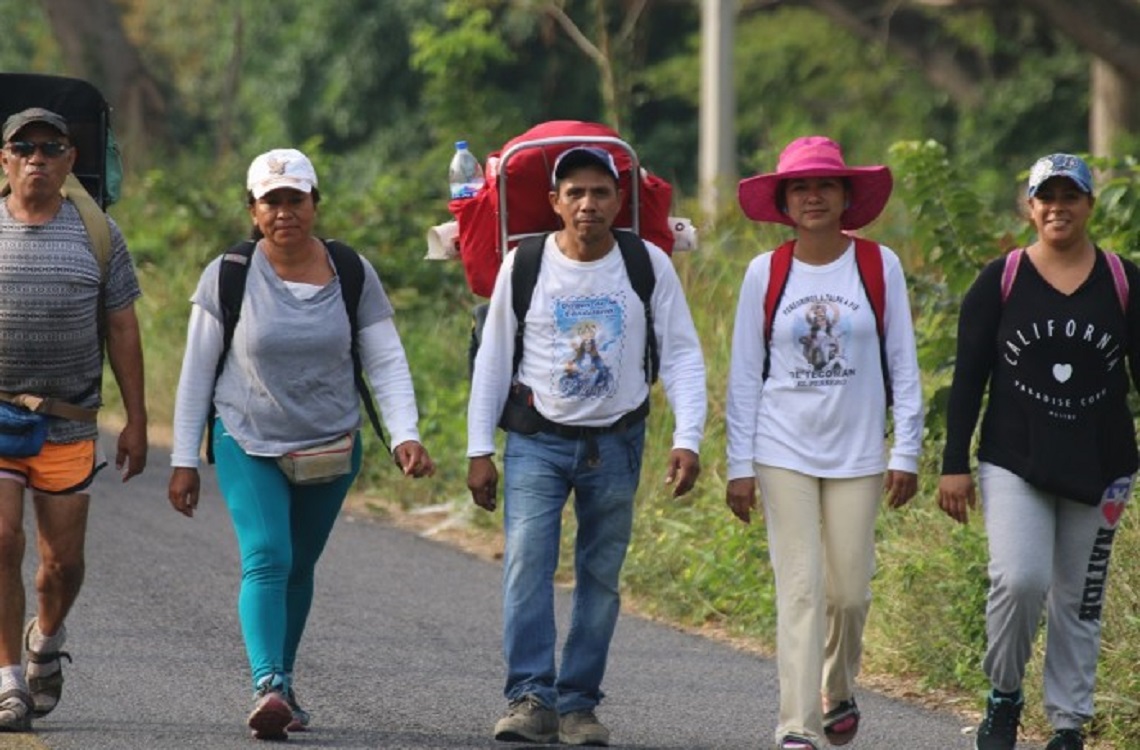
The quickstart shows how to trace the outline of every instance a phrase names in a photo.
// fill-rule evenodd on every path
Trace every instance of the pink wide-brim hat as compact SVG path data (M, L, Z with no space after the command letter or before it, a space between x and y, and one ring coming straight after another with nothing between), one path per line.
M867 225L881 213L889 198L893 185L893 179L889 168L883 165L852 167L846 165L839 145L830 139L822 136L809 136L795 139L781 153L775 172L753 176L739 181L738 198L744 214L754 221L782 223L791 226L796 224L776 203L780 185L783 181L796 178L841 177L850 180L850 203L841 216L841 229L854 230Z

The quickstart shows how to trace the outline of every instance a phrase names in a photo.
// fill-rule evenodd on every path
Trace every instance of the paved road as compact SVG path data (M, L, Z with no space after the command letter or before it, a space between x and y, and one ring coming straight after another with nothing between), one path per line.
M69 649L74 656L60 709L36 725L36 735L0 737L0 748L71 750L221 750L254 748L242 723L251 703L235 607L239 565L232 533L211 472L204 473L205 492L197 517L191 521L171 511L165 499L168 457L155 448L149 472L124 486L108 471L98 480L91 518L87 583L69 622ZM318 570L317 595L297 668L298 692L314 715L315 731L293 735L288 744L296 748L507 748L489 738L490 727L503 709L499 625L499 566L377 522L342 518ZM611 726L615 746L682 750L768 748L775 717L775 674L772 662L641 619L625 616L618 627L600 717ZM868 693L859 694L866 724L853 749L950 750L973 747L959 719ZM560 623L566 623L569 597L560 595Z

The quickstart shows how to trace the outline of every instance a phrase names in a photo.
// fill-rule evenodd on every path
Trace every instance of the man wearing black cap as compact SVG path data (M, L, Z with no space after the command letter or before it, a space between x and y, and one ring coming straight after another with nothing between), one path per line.
M474 368L468 416L469 485L475 504L494 511L499 476L494 461L494 430L502 413L507 436L504 457L504 652L507 664L507 713L496 724L494 734L498 740L605 746L610 733L593 712L603 695L600 687L619 610L619 576L631 534L634 498L640 478L651 370L647 337L654 337L662 379L676 422L666 479L677 497L690 491L700 471L698 453L706 413L705 374L700 344L676 273L666 253L650 243L617 241L612 227L622 205L618 170L608 150L578 146L564 151L555 163L549 201L564 227L544 239L530 305L524 320L516 320L513 304L515 265L524 248L508 254L498 275ZM553 576L558 563L562 509L573 491L577 524L573 613L560 664L556 669ZM624 258L627 252L646 253L654 281L647 315ZM515 361L518 326L522 326L521 357ZM503 414L509 397L511 411L521 422Z
M134 302L141 293L123 237L114 222L108 219L112 249L105 277L76 204L60 193L76 159L67 121L55 112L33 107L10 116L3 124L0 160L9 188L0 203L0 390L0 409L12 419L30 419L28 409L46 417L46 435L41 443L5 446L0 452L0 731L30 731L32 717L52 712L60 698L63 680L60 663L65 636L64 620L79 593L84 574L84 544L89 502L88 488L98 470L107 464L99 449L95 416L100 403L103 339L123 401L127 421L117 443L116 462L124 481L144 470L147 450L142 354ZM34 502L40 563L36 576L37 612L22 630L26 599L22 580L24 491L29 488Z

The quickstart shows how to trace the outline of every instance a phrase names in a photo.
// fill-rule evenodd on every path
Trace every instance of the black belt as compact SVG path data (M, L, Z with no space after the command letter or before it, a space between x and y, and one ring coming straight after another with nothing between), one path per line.
M644 421L650 412L650 402L648 397L635 409L626 413L609 425L597 426L587 426L567 425L551 421L539 413L533 405L531 389L515 383L512 387L498 426L506 430L527 434L543 432L570 439L583 439L601 435L625 432Z

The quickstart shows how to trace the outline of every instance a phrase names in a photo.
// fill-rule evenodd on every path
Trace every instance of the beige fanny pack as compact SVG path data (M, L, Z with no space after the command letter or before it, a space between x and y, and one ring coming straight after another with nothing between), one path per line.
M299 485L323 483L332 481L351 472L354 441L353 434L347 434L332 441L315 446L291 452L279 457L276 462L290 483Z

